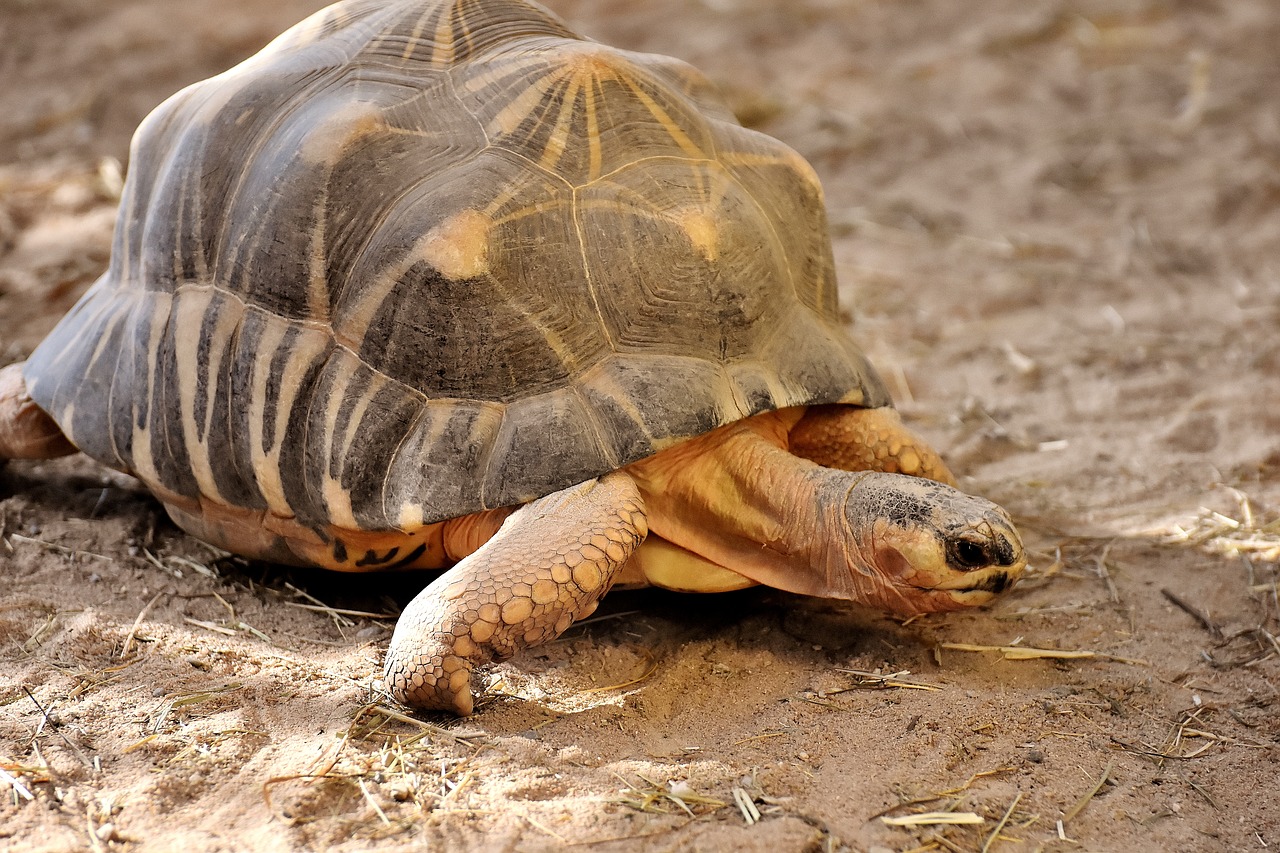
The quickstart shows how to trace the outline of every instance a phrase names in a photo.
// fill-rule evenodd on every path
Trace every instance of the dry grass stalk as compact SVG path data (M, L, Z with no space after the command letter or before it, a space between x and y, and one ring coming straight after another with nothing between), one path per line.
M207 690L189 692L176 694L166 700L160 709L153 717L149 726L152 732L159 732L164 725L170 715L174 710L202 703L228 692L240 689L242 685L238 682L233 682L225 685Z
M77 699L92 689L106 686L118 681L118 673L135 665L138 661L134 660L114 667L109 667L96 671L79 672L75 674L77 685L67 693L67 699Z
M143 548L142 553L145 559L154 566L171 575L180 580L183 576L181 568L176 568L167 564L164 560L162 560L148 548ZM166 560L172 558L166 556Z
M898 827L912 827L938 825L979 825L985 823L985 818L973 812L925 812L899 817L880 817L881 821L889 826Z
M1090 650L1062 650L1017 646L999 646L961 643L940 643L940 648L959 651L978 652L999 651L1006 660L1060 659L1066 660L1083 659L1096 659L1109 660L1139 666L1150 666L1149 662L1137 659L1128 658Z
M45 620L28 638L22 645L23 650L28 653L31 653L43 643L45 638L52 630L56 624L58 619L65 611L57 611L55 610L48 613Z
M6 778L16 778L28 788L32 785L47 784L54 781L48 764L24 764L0 759L0 770L5 771ZM38 750L33 744L34 751L39 755ZM21 777L27 777L24 782Z
M34 796L28 788L23 783L20 779L12 774L0 765L0 780L6 783L14 790L15 794L28 801L34 800Z
M775 738L792 734L794 730L790 728L773 732L768 732L753 736L750 736L734 742L732 745L736 746L751 742Z
M912 689L931 691L939 691L945 689L939 686L917 681L909 681L904 678L912 673L906 670L890 674L884 674L852 669L837 668L836 671L857 676L858 680L851 687L835 690L825 691L823 695L831 695L852 690L863 689L887 689L891 688Z
M41 722L32 736L32 745L47 724L55 731L70 748L85 767L99 770L101 766L97 758L91 762L78 745L74 743L50 717L48 712L24 684L22 690L36 707L41 715Z
M142 621L151 608L163 593L157 593L140 611L133 624L123 643L119 657L122 659L126 658L131 650L132 645Z
M630 617L645 612L640 610L630 610L594 616L574 622L570 629L567 629L566 633L597 623L617 619ZM558 639L562 639L565 635L561 635Z
M355 622L339 611L291 583L285 582L285 586L296 595L309 601L316 609L329 615L339 629L354 627Z
M390 825L391 822L385 813L371 795L367 787L363 778L357 778L356 782L363 796L366 801L383 823L385 825Z
M1061 823L1065 825L1078 816L1108 781L1109 775L1115 762L1109 762L1094 786L1079 799L1062 817Z
M184 617L184 621L188 624L221 634L225 636L237 636L238 631L209 622L188 617Z
M641 651L645 660L646 669L637 677L616 684L586 689L583 693L600 693L623 689L634 686L648 680L656 671L659 665L657 660L651 651L647 650Z
M396 614L371 612L359 610L330 607L326 605L320 605L297 602L283 602L287 606L317 612L321 612L331 615L336 614L342 616L383 620L394 620L398 618Z
M1180 772L1176 773L1180 780L1202 797L1209 806L1215 809L1219 808L1218 804L1212 797L1203 787Z
M1162 588L1161 593L1165 598L1191 616L1208 632L1217 640L1223 640L1223 629L1209 617L1206 613L1187 602L1167 588Z
M761 820L761 813L755 804L751 796L740 786L735 785L731 792L735 803L743 816L745 823L749 826L753 825Z
M395 721L415 726L425 735L429 735L474 748L478 745L475 740L485 738L483 733L477 732L460 734L445 728L401 713L375 702L361 707L353 714L352 725L348 730L348 735L361 740L368 739L379 732L388 721ZM371 723L371 727L366 729L359 726L367 719Z
M1096 560L1096 571L1107 587L1109 599L1115 604L1120 604L1121 600L1108 563L1108 558L1113 542L1108 542Z
M5 541L8 543L13 542L19 542L34 545L42 549L70 555L94 559L106 562L115 562L114 558L107 556L72 548L38 539L25 536L15 533L9 533Z
M981 849L981 853L987 853L1000 837L1000 833L1008 823L1010 818L1022 797L1021 791L1015 797L1002 817L985 841Z
M555 839L560 843L566 845L569 843L565 837L539 822L529 815L525 814L520 816L532 826L542 832Z
M965 792L977 781L983 778L1010 772L1015 768L1009 767L1000 767L991 770L975 773L959 786L924 797L910 799L889 807L871 816L872 818L881 817L899 809L938 801ZM951 808L958 806L959 800Z
M938 832L929 836L930 846L922 849L934 849L941 848L956 853L970 853Z
M1009 613L994 613L991 617L998 621L1012 621L1034 616L1057 614L1076 614L1093 612L1094 607L1090 605L1081 603L1021 608Z
M154 732L150 734L124 748L120 754L128 754L143 746L156 740L160 737L159 733Z
M166 555L165 560L180 566L184 566L201 575L211 578L219 578L219 573L210 566L176 555Z

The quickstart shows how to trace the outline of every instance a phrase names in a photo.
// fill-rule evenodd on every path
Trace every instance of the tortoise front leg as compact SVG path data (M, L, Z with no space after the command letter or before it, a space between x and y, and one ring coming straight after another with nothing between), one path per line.
M938 454L922 439L902 423L899 413L891 407L871 408L837 405L810 407L788 436L789 449L792 453L826 467L849 471L872 471L907 474L955 486L956 480Z
M471 673L474 665L504 659L521 650L552 640L577 620L592 613L629 557L648 534L644 503L634 482L626 473L614 472L529 503L512 514L490 540L431 584L407 606L397 625L386 656L385 681L395 699L428 710L449 710L464 716L472 713Z
M46 459L67 455L77 451L51 417L34 403L28 392L22 370L22 362L0 368L0 464L7 459Z

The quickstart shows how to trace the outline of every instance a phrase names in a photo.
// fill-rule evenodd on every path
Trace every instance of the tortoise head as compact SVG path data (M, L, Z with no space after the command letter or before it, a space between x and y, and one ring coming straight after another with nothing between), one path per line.
M935 482L893 474L853 474L855 481L846 494L842 509L847 533L846 571L852 572L858 599L904 615L956 609L983 604L1013 585L1025 569L1026 559L1021 540L1006 512L994 503Z

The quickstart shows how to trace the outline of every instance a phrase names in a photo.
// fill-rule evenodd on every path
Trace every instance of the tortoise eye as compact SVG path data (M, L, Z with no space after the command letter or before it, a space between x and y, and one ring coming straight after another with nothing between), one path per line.
M959 539L949 541L947 549L948 562L957 568L966 571L984 567L989 565L994 561L984 545L968 540Z

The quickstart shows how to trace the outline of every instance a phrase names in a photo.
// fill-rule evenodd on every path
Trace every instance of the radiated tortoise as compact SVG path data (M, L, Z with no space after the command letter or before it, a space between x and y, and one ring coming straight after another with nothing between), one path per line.
M397 699L424 708L472 712L472 667L555 638L618 583L712 592L761 583L803 594L859 601L903 615L984 603L1016 580L1026 564L1018 536L1001 508L958 491L940 458L900 422L882 382L842 325L821 190L812 168L790 148L741 126L700 73L676 59L617 50L577 36L543 8L516 0L347 0L313 15L238 67L179 92L153 112L135 134L109 269L26 362L0 371L0 458L40 458L78 451L140 479L190 534L245 557L347 571L449 567L404 610L386 657L386 682Z

